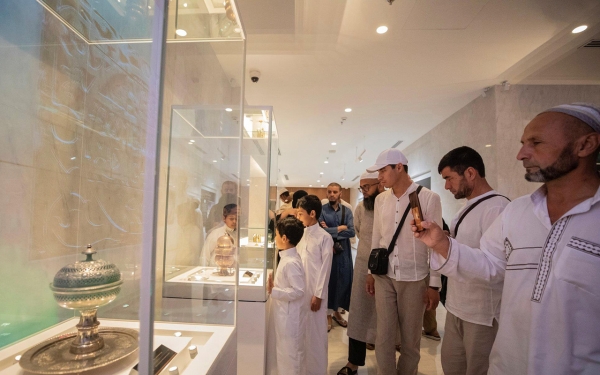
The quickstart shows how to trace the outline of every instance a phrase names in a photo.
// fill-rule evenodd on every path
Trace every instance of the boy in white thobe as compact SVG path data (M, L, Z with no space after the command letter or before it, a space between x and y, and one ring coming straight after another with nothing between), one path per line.
M445 236L435 224L425 222L426 231L414 234L439 254L431 257L431 264L444 274L465 282L491 282L504 281L499 328L490 356L489 375L533 374L537 375L600 374L600 297L600 176L596 168L596 160L600 151L600 108L577 103L552 108L536 116L525 128L522 138L522 147L517 157L526 169L525 178L529 181L546 183L529 196L519 198L510 203L481 239L480 250L471 248Z
M236 204L228 204L223 209L223 224L220 226L215 228L208 234L202 251L201 262L203 266L216 266L215 257L215 251L218 238L227 234L234 240L234 246L237 246L237 236L235 232L237 228L237 215L238 213Z
M304 336L306 320L306 306L304 297L305 291L305 277L302 262L295 247L303 235L304 229L302 223L294 217L289 217L277 222L275 242L281 257L276 273L275 279L269 274L267 289L272 299L270 315L274 321L277 365L277 373L281 375L304 375L305 355L305 347Z
M322 207L320 199L314 195L308 195L299 200L297 206L297 216L305 226L304 236L297 246L305 271L307 285L305 303L310 309L307 316L306 335L306 375L321 375L326 374L328 362L327 311L328 288L333 254L333 238L317 223Z

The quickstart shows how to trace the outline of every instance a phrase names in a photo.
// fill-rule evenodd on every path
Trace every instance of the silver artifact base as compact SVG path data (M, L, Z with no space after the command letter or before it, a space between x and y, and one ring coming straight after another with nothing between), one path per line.
M74 354L69 350L78 333L74 332L53 337L31 348L23 354L20 360L20 365L24 370L36 374L45 374L49 375L78 373L99 368L118 361L134 353L138 347L138 332L132 329L107 327L97 329L103 340L102 348L87 354Z

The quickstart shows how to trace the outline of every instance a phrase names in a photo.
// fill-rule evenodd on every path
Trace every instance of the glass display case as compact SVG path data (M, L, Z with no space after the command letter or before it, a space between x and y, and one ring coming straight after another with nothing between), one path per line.
M273 230L274 208L272 203L276 199L278 140L277 128L271 107L245 107L243 118L226 107L204 106L200 107L172 107L169 158L167 217L165 232L165 256L163 297L221 300L229 301L234 299L235 284L238 283L238 300L262 302L267 301L266 284L267 275L272 271L275 257ZM175 201L183 194L194 197L190 200L199 206L195 209L197 226L193 234L186 232L175 220L183 207ZM220 250L218 240L224 236L231 236L236 249L234 262L240 266L236 273L223 269L215 258L215 252ZM234 204L239 220L235 224L227 217ZM242 130L241 155L237 133ZM239 191L240 200L230 193Z
M151 0L8 0L0 2L0 137L4 143L0 149L0 188L4 193L0 199L0 257L0 302L0 374L51 373L121 374L156 373L150 369L157 365L160 374L235 374L236 366L237 283L232 281L226 295L215 298L219 290L209 287L202 297L191 299L162 297L163 284L164 263L191 265L205 230L202 221L213 204L217 206L222 182L228 180L238 186L242 144L242 122L227 118L242 118L245 37L234 0L155 1ZM168 167L172 133L182 168L196 164L197 169L178 170ZM176 114L177 109L191 106L207 108L195 123L186 124L186 113ZM225 277L237 277L237 261L224 269ZM228 192L239 206L240 189ZM176 236L165 236L165 228L172 228ZM182 250L176 253L164 250L172 245ZM224 246L218 256L228 257Z

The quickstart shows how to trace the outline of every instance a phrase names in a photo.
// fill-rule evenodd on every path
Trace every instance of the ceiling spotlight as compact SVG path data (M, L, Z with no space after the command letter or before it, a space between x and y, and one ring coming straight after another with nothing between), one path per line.
M328 164L330 162L327 160L323 162L326 164Z
M586 25L581 25L572 30L572 33L577 34L575 33L580 33L586 30L589 27Z
M226 108L225 110L228 112L232 112L232 108Z
M332 143L330 144L334 146L338 144L336 142L332 142Z
M493 146L490 144L486 144L485 147L488 148Z
M317 180L317 182L320 182L320 180Z
M359 157L358 160L359 162L363 162L363 158L361 157Z
M348 113L352 111L352 109L350 108L346 108L345 111L346 112Z
M379 26L376 30L377 33L379 34L383 34L387 32L388 31L388 27L386 26Z
M323 183L321 186L322 187L324 187Z
M189 5L186 3L184 3L183 6L186 7Z
M179 36L184 37L187 35L187 32L183 29L178 29L174 32Z
M312 185L309 185L309 187L312 187Z
M213 163L217 163L217 160L213 160Z
M190 139L190 142L193 143L196 141L194 139Z

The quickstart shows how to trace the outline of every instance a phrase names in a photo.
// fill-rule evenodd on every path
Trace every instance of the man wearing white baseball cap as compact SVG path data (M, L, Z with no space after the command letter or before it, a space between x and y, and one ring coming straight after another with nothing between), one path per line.
M420 358L420 342L424 311L436 308L439 301L439 288L441 284L439 273L429 270L429 248L424 244L414 240L410 225L413 218L410 208L409 194L417 191L424 219L435 222L442 226L442 213L440 197L428 189L417 185L408 175L408 161L402 152L396 149L387 149L379 155L374 165L367 168L367 172L378 172L378 179L388 190L378 195L375 201L373 231L371 248L392 249L389 259L387 274L375 275L367 280L367 292L375 294L377 317L377 327L375 351L380 374L390 374L416 375ZM395 362L396 328L399 323L401 340L400 359ZM392 241L398 226L400 230L396 241Z

